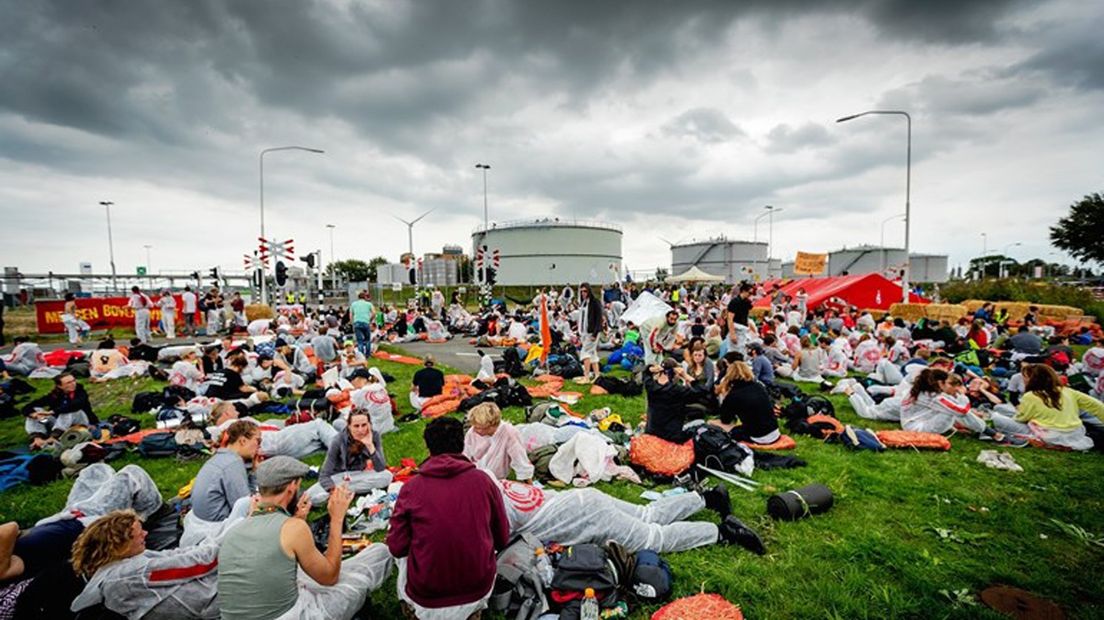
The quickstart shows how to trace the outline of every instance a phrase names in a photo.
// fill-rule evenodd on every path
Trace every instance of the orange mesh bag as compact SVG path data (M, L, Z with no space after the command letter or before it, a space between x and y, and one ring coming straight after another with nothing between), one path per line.
M883 430L875 433L879 440L889 448L911 448L949 451L951 447L950 441L945 437L936 433L918 432L899 430Z
M717 594L703 594L678 599L666 605L657 611L651 616L651 620L745 620L739 607L729 602Z
M412 357L388 353L384 351L378 351L372 354L372 357L388 361L411 365L420 365L424 362L420 359Z
M828 424L833 427L832 432L838 434L844 432L844 425L837 419L835 417L822 414L815 414L807 417L807 422L811 424L819 422Z
M456 383L461 385L465 385L469 384L473 381L473 377L468 375L458 374L449 374L445 376L445 382L450 383Z
M421 413L424 418L430 419L435 418L458 411L462 400L453 398L452 399L442 400L435 403L429 404L423 407Z
M779 439L770 444L758 444L751 442L739 442L753 450L772 451L791 450L797 447L795 440L791 437L787 435L781 435Z
M630 461L650 473L666 476L676 476L686 471L693 465L695 456L692 439L680 445L667 441L654 435L644 434L632 438L630 445Z
M559 392L563 385L562 383L547 382L537 386L526 386L526 389L532 398L547 398Z
M535 380L541 383L564 383L565 379L561 376L546 374L535 377Z

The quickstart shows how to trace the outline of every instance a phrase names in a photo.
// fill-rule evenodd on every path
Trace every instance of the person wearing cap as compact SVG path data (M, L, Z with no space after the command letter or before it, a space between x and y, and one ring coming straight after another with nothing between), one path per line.
M353 389L348 393L352 411L362 411L367 413L370 417L372 428L376 434L382 435L396 430L393 418L394 412L389 394L386 389L386 384L378 368L357 368L349 378Z
M193 347L184 350L180 355L180 359L173 364L169 373L169 383L176 386L185 387L194 393L205 378L199 362L198 349Z
M256 472L259 494L256 508L250 516L230 528L219 551L218 606L223 620L235 620L311 618L350 619L360 610L369 591L378 588L390 574L393 560L385 545L372 544L347 561L342 561L342 534L345 516L354 494L344 485L336 487L328 497L329 531L325 554L319 552L306 519L311 506L308 497L300 494L302 479L310 471L308 466L290 457L278 456L261 463Z
M184 518L180 546L188 546L200 543L204 539L222 532L224 522L231 514L238 500L247 500L251 492L251 484L245 463L254 461L261 445L261 433L256 425L244 420L232 422L226 429L226 446L219 449L200 469L193 482L191 496L191 509Z
M161 310L161 323L162 329L166 338L171 339L176 338L175 329L175 320L176 302L172 294L170 289L166 288L161 291L161 296L157 304Z
M486 606L496 578L496 553L509 543L509 522L502 496L495 481L464 456L464 434L462 422L454 418L442 417L429 422L423 435L430 457L420 465L418 474L404 485L395 505L386 542L393 556L398 558L398 594L407 617L422 620L459 620L478 617Z
M431 354L424 357L424 367L416 372L412 378L412 388L409 396L412 407L419 412L428 400L442 393L444 385L444 374L435 367L435 359Z
M354 370L366 367L368 362L365 356L357 347L356 341L352 339L346 339L343 344L344 348L340 355L341 371L342 376L349 377Z
M671 442L681 443L690 438L690 433L683 430L688 414L687 405L698 400L709 391L702 384L694 384L693 380L677 361L672 358L667 358L659 365L649 366L643 377L643 384L647 397L647 407L645 432Z

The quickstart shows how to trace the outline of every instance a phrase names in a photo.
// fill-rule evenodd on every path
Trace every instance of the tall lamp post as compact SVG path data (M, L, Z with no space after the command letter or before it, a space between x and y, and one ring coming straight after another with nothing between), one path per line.
M1014 242L1005 246L1002 252L1002 259L999 266L999 277L1006 277L1005 264L1012 264L1006 260L1010 258L1008 253L1012 247L1017 247L1022 246L1022 242Z
M333 266L335 262L334 247L334 230L337 226L333 224L327 224L325 227L329 229L330 237L331 261L330 262L331 268L331 289L336 288L336 270ZM321 265L318 266L321 270Z
M114 294L118 291L116 269L113 252L113 243L111 222L110 213L110 208L114 203L111 201L100 201L99 204L105 207L106 211L109 243L109 256L112 279L112 290Z
M753 225L753 240L757 242L757 226L760 219L768 217L769 226L767 256L767 274L769 277L770 265L770 261L772 257L773 241L773 214L785 210L782 208L776 208L771 205L765 205L764 208L767 211L755 218Z
M885 228L886 224L893 220L905 217L905 214L897 214L882 221L881 226L880 241L879 246L881 257L881 270L884 276L886 268L886 261L885 243L884 239L885 235Z
M148 279L149 288L152 289L153 287L152 270L150 252L152 245L147 244L143 246L146 252L146 267Z
M476 169L481 169L483 174L483 186L484 208L484 225L483 234L481 238L485 239L488 230L489 224L487 200L487 172L491 169L490 165L481 163L477 163L475 166ZM486 272L484 268L482 272L482 282L486 282Z
M911 219L910 200L911 178L911 117L907 112L898 110L872 110L861 113L840 118L835 122L840 123L869 115L896 115L903 116L907 122L906 181L905 220L905 242L904 246L906 262L902 274L902 294L904 303L909 303L910 255L910 229Z
M259 155L259 182L260 222L260 236L265 239L264 200L264 156L272 152L294 150L302 151L319 154L325 153L320 149L298 146L281 146L262 150ZM268 304L266 276L262 265L261 290L261 300L262 304Z

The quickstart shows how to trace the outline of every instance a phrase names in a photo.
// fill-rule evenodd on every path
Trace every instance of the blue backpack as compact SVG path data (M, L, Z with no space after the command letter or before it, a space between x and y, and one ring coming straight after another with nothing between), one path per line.
M32 455L19 455L0 460L0 492L4 491L24 483L39 485L55 480L60 476L61 466L58 460L47 454L40 453Z
M635 564L631 577L629 588L636 599L644 603L653 603L667 600L671 595L673 578L668 564L657 552L650 550L640 550L635 555Z

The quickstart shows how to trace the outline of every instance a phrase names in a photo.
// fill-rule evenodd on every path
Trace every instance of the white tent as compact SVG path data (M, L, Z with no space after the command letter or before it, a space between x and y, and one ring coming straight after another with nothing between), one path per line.
M666 277L665 282L681 283L686 282L724 282L724 277L710 274L703 271L696 266L693 266L685 272L676 276Z

